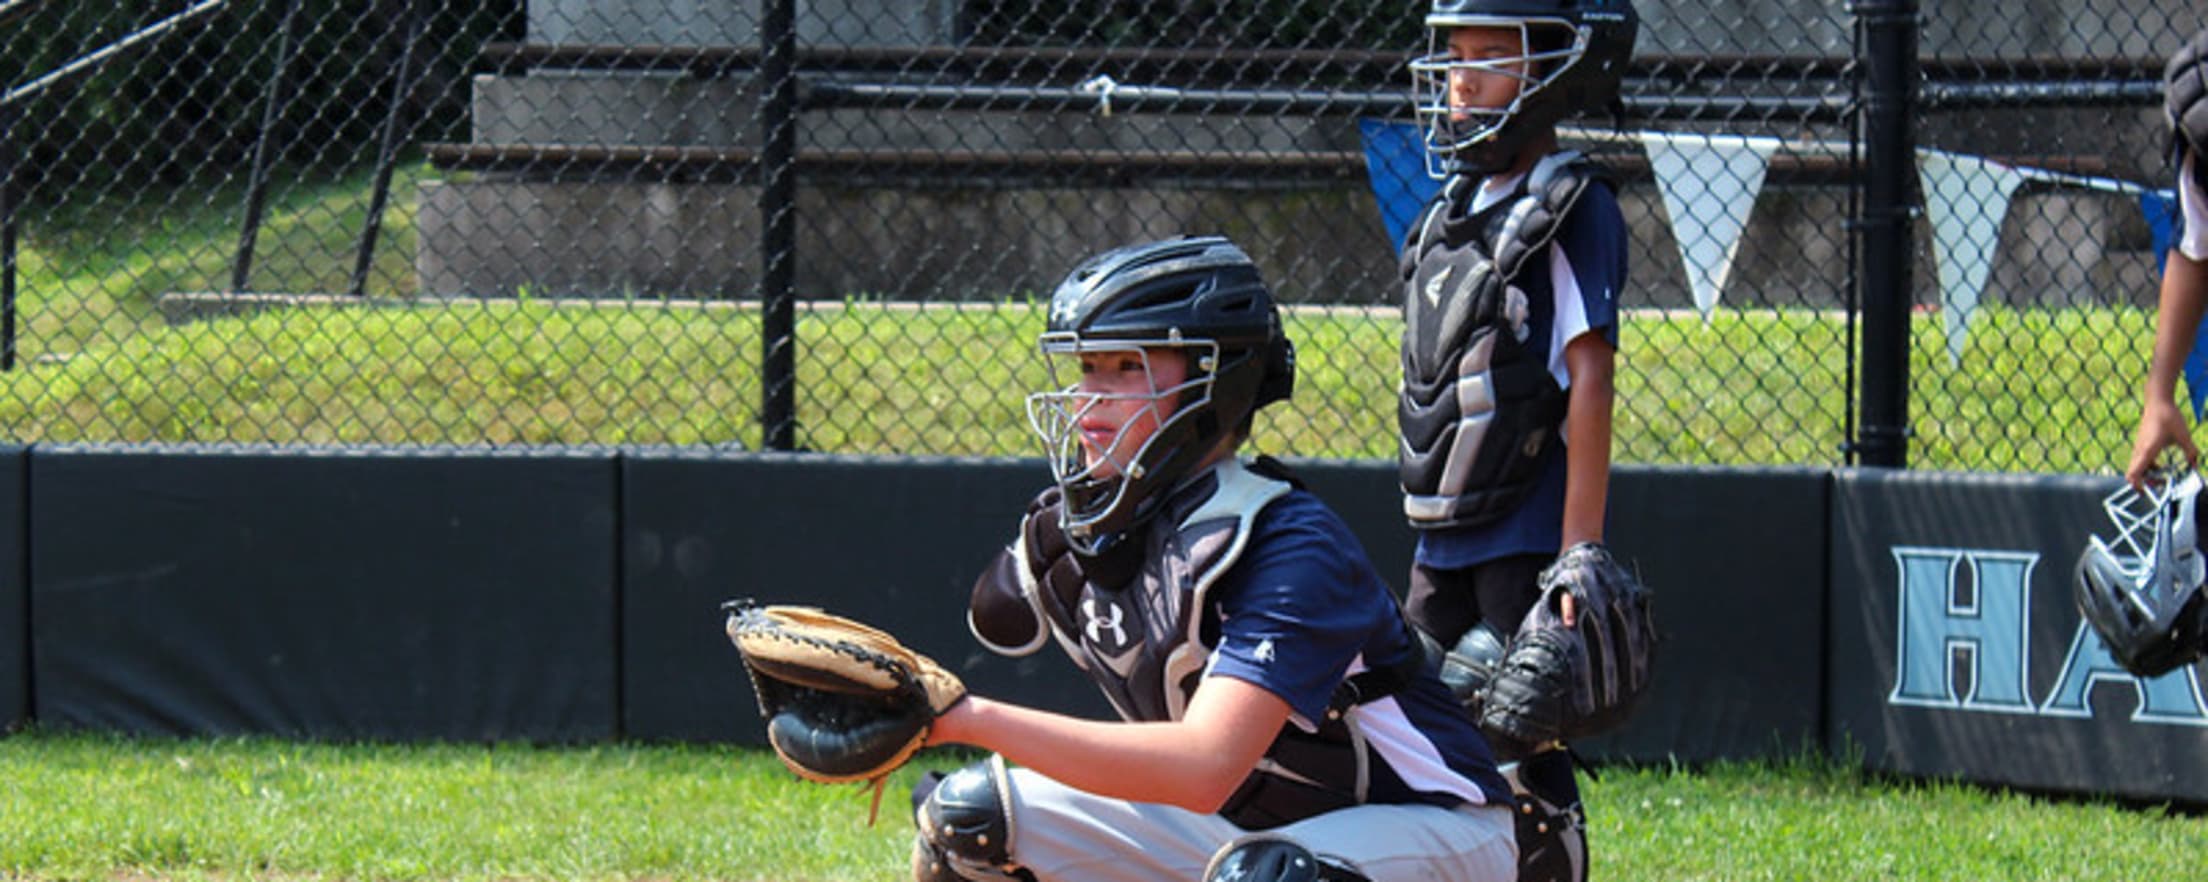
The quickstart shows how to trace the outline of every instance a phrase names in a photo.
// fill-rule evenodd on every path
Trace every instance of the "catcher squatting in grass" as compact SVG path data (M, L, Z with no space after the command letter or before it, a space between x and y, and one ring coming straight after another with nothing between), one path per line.
M319 878L375 882L529 880L875 882L903 878L911 829L901 822L865 826L866 796L849 787L820 787L794 777L769 751L717 745L333 745L260 739L168 740L30 731L1 740L0 873L27 880ZM1959 785L1894 781L1858 772L1860 758L1827 759L1807 750L1796 760L1686 768L1608 766L1586 784L1593 836L1604 842L1604 877L1666 880L1981 879L1985 880L2184 879L2198 875L2208 817L2088 801L2050 801ZM888 782L891 813L920 771L956 769L975 757L961 750L929 750Z

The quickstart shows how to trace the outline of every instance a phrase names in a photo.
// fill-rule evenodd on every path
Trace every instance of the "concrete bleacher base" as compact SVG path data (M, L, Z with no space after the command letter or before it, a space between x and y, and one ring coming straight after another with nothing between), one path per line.
M1082 258L1109 245L1188 232L1221 232L1246 242L1283 298L1291 302L1392 303L1395 245L1387 241L1369 187L1360 179L1263 187L1178 183L1144 187L910 188L804 185L798 189L797 291L799 297L994 300L1046 290ZM428 182L419 191L417 272L425 296L748 297L757 294L757 187L732 183L536 182L483 178ZM2146 305L2154 302L2156 269L2134 199L2078 189L2020 193L2004 225L1983 303L2023 306ZM1845 191L1835 187L1767 187L1751 216L1722 302L1744 308L1839 306L1846 298ZM1628 297L1633 306L1672 308L1693 303L1668 215L1652 184L1628 184L1619 201L1637 240ZM1919 302L1938 301L1936 267L1927 260L1914 277ZM1931 255L1929 228L1919 222L1920 253Z

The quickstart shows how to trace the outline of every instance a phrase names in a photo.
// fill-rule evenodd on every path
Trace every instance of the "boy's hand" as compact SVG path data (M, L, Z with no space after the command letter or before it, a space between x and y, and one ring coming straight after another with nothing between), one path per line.
M2183 451L2187 467L2198 467L2199 451L2191 436L2189 426L2173 400L2150 400L2143 409L2131 457L2125 471L2125 479L2134 489L2142 489L2149 473L2153 469L2164 450L2174 446Z

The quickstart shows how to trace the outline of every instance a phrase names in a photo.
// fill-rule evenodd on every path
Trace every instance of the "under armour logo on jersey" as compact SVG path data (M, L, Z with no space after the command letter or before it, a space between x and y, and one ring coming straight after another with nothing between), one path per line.
M1122 623L1126 612L1115 604L1105 603L1100 606L1095 597L1083 599L1084 633L1090 643L1110 652L1117 652L1129 643ZM1103 635L1107 629L1112 637L1108 642Z

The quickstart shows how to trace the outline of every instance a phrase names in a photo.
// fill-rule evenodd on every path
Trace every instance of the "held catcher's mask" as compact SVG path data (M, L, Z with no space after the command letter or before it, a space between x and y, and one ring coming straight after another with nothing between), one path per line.
M1637 34L1638 18L1629 0L1433 0L1427 19L1428 43L1425 54L1410 62L1414 109L1424 135L1429 174L1438 179L1453 173L1484 175L1506 170L1532 136L1570 114L1607 110L1617 104L1623 71ZM1497 74L1519 80L1517 97L1501 107L1451 106L1450 82L1453 75ZM1480 59L1457 59L1449 46L1451 31L1466 27L1494 28L1517 33L1518 54Z
M1052 371L1051 389L1028 396L1029 423L1042 440L1062 496L1061 523L1070 547L1079 554L1096 558L1123 532L1148 520L1164 497L1262 405L1287 398L1293 385L1293 355L1270 293L1247 255L1226 239L1214 236L1182 238L1122 248L1097 256L1077 268L1055 291L1040 348ZM1083 386L1081 358L1101 355L1106 369L1126 362L1139 366L1140 381ZM1126 414L1094 462L1083 445L1085 417ZM1170 350L1186 355L1185 378L1164 387L1159 384L1156 357ZM1156 425L1148 439L1136 443L1129 428Z
M2202 599L2202 583L2208 579L2208 558L2200 551L2197 500L2203 487L2201 475L2189 468L2180 475L2158 475L2143 493L2126 485L2105 498L2103 505L2116 529L2113 542L2091 535L2077 566L2077 601L2081 610L2119 662L2137 676L2156 676L2199 658L2208 610Z

